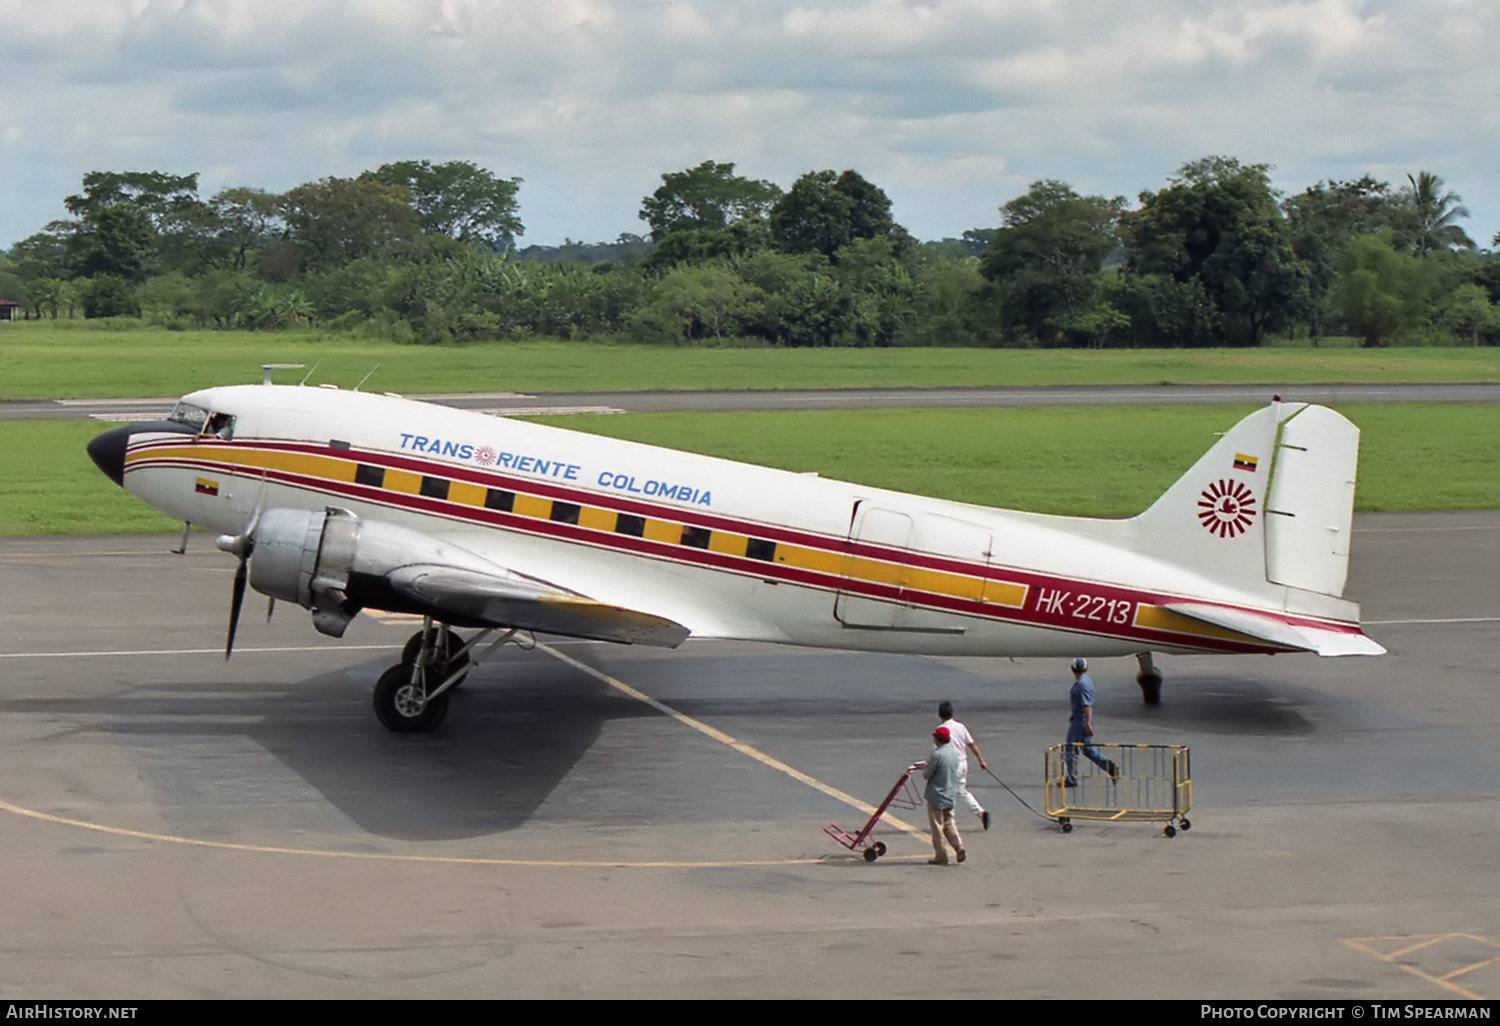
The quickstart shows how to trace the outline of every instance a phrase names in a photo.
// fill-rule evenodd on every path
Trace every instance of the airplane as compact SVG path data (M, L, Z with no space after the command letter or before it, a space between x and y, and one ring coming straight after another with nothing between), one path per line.
M1359 624L1359 606L1344 598L1360 432L1328 407L1276 400L1239 421L1145 512L1125 520L1043 515L918 496L378 394L319 386L264 383L207 388L185 395L166 420L112 427L87 444L88 455L115 483L186 525L218 531L217 547L237 557L225 654L231 654L246 588L306 608L317 631L337 639L361 610L416 614L424 623L373 690L379 722L397 732L431 731L444 719L451 689L506 643L535 643L534 633L673 648L689 638L730 639L838 649L953 656L1135 656L1144 701L1159 703L1163 682L1154 653L1315 653L1326 656L1383 654Z

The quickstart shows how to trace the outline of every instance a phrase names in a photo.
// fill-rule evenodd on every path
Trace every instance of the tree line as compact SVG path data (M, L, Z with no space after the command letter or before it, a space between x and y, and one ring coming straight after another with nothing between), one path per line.
M854 170L807 172L787 188L736 174L734 163L710 161L666 175L638 211L650 232L601 243L515 249L522 232L518 178L506 178L466 161L389 163L351 178L328 177L278 194L243 186L200 197L196 174L91 171L64 204L71 217L50 223L0 256L0 297L20 303L27 317L143 317L165 326L267 329L305 323L414 342L587 337L687 345L1164 347L1257 346L1274 337L1355 336L1366 344L1500 344L1500 256L1478 247L1459 224L1469 213L1435 173L1416 171L1395 186L1368 176L1352 181L1325 180L1289 196L1272 188L1268 166L1213 155L1187 164L1136 199L1081 195L1064 182L1045 179L999 207L997 223L939 241L920 242L895 221L886 193Z

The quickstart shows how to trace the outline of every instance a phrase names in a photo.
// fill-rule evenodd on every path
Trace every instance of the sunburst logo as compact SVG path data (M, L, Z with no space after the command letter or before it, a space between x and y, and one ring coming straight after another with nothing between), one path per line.
M1221 480L1202 491L1198 505L1200 522L1212 533L1222 538L1232 538L1247 530L1255 517L1255 498L1250 489L1239 481Z
M487 446L475 449L474 458L481 466L491 466L496 462L498 454L495 450Z

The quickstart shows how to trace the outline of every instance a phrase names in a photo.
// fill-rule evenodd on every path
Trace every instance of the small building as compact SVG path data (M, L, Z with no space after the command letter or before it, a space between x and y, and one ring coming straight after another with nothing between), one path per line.
M18 316L21 310L21 304L10 300L0 299L0 321L13 321L19 319Z

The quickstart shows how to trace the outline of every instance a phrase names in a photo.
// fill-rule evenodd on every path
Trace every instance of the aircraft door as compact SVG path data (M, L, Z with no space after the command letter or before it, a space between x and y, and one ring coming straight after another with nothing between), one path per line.
M894 562L852 552L846 554L842 574L845 581L883 590L894 588L899 592L905 585L909 567L904 558L909 553L914 526L912 517L904 513L868 506L861 501L856 504L849 537L850 542L898 550ZM877 629L895 629L901 604L895 597L883 600L845 589L841 584L834 606L835 618L846 627Z
M845 627L940 633L962 633L974 624L954 608L954 604L986 601L987 571L992 555L992 532L986 527L936 514L913 514L862 506L857 507L850 533L850 542L892 550L885 554L868 550L847 553L842 574L849 586L841 588L835 603L835 616ZM922 557L927 554L944 558L944 565Z

